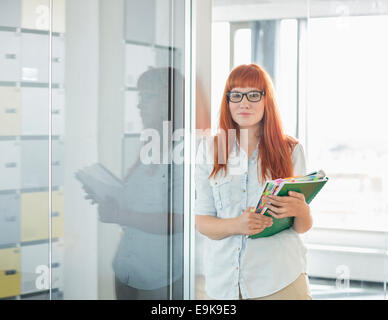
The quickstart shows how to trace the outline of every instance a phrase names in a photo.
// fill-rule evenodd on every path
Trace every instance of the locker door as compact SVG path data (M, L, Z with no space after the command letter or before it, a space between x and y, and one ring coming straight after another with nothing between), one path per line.
M21 188L39 188L48 186L48 140L42 139L44 140L21 140Z
M126 67L125 82L126 86L131 87L136 87L137 81L140 75L151 67L155 67L155 52L152 47L136 45L132 44L126 44L125 48L126 62Z
M24 242L48 239L48 227L49 223L48 214L48 192L33 192L29 193L21 193L21 241Z
M64 196L63 191L53 191L52 194L52 237L54 238L58 238L63 237L64 233Z
M21 5L21 0L1 0L0 3L0 26L15 27L20 27Z
M48 83L49 59L49 36L43 34L23 33L21 37L22 59L21 57L22 65L22 76L21 74L22 81L31 82L39 82Z
M137 133L141 132L143 125L139 108L138 107L138 91L131 91L127 90L125 93L125 108L124 127L125 133Z
M23 0L22 5L22 28L42 30L49 30L49 0ZM53 3L53 31L63 33L65 32L65 14L66 0L54 0Z
M21 62L20 58L21 49L20 51L21 43L21 39L20 34L16 33L17 32L0 31L0 81L10 81L15 82L20 81L20 64Z
M22 95L22 135L48 135L49 133L48 120L49 122L48 111L49 110L48 101L49 93L48 88L24 87L21 89Z
M59 186L64 184L64 142L61 140L53 140L52 143L52 182L53 186Z
M63 135L64 133L65 117L65 94L63 89L53 89L52 94L52 134L55 135Z
M125 36L126 40L136 41L148 43L154 43L155 39L155 34L156 28L155 24L156 18L156 0L131 1L125 0Z
M66 31L66 0L56 0L54 1L53 12L53 32L65 33Z
M21 24L22 28L30 29L43 30L49 30L49 0L22 0L21 20Z
M21 92L20 88L14 87L0 87L0 136L2 135L6 136L19 135L21 134Z
M0 245L9 244L15 244L20 242L20 195L16 194L0 194Z
M54 36L53 39L53 55L52 59L53 65L52 63L53 73L53 82L56 83L63 84L65 79L65 38L61 36Z
M0 249L0 298L15 296L19 295L21 291L20 256L20 249L16 248L8 248L6 249Z
M37 292L48 289L48 287L44 287L38 278L42 275L41 271L36 268L43 267L48 268L48 252L49 247L47 242L42 244L39 244L23 246L21 248L21 290L22 294Z
M52 243L52 288L55 289L60 289L62 292L64 287L63 278L63 272L64 250L64 243L61 241L57 241Z
M12 141L0 141L0 178L0 190L15 190L20 188L20 176L21 172L20 161L20 142Z

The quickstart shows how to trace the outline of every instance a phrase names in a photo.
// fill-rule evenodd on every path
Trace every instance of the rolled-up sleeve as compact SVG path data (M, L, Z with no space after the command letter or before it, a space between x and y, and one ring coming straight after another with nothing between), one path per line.
M195 191L196 195L195 199L194 212L197 215L207 215L216 216L217 212L214 203L212 188L209 182L210 168L213 166L208 163L206 155L207 151L206 144L203 140L199 145L196 158L195 169Z
M294 148L292 155L292 160L294 171L294 176L297 176L306 175L306 161L303 147L299 142Z

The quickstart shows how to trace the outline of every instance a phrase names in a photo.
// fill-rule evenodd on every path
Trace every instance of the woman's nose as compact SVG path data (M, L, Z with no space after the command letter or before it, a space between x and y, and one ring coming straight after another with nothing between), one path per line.
M244 96L240 103L240 107L241 107L249 108L250 104L249 106L249 102L246 97L247 96Z

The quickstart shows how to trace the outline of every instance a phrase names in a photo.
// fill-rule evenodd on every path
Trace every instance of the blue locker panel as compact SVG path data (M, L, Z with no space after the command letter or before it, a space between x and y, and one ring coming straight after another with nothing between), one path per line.
M53 46L52 69L53 67L52 73L53 81L54 83L63 84L65 80L65 38L62 36L54 36L53 39Z
M49 36L47 35L41 34L23 33L21 37L22 59L21 57L22 65L22 76L21 74L22 81L29 82L41 82L48 83L49 61Z
M20 27L21 19L21 0L0 0L0 26L15 27Z
M134 91L126 90L125 93L125 105L124 128L124 133L140 133L143 128L143 124L139 108L138 107L138 92Z
M52 143L52 182L53 186L59 186L64 184L64 142L61 140L53 140Z
M52 243L52 286L53 290L55 288L60 289L62 292L64 288L64 281L63 283L64 277L63 272L64 272L63 268L64 258L64 242L62 241L57 241Z
M21 188L33 188L48 187L48 140L21 140Z
M48 267L49 262L48 258L49 252L49 248L48 243L42 243L44 244L39 244L23 246L21 248L21 293L23 294L42 291L47 290L44 286L41 281L38 281L44 277L48 277L48 273L44 271L48 271Z
M170 64L170 57L171 53L169 48L167 47L155 47L155 65L158 67L168 67ZM178 66L178 61L175 60L174 63L176 63ZM176 53L174 56L174 59L176 59Z
M0 245L9 244L15 244L20 242L20 196L17 194L0 194Z
M52 94L52 134L55 135L64 135L65 117L65 93L63 89L53 89Z
M125 57L126 65L125 82L126 86L131 87L136 87L139 76L150 68L155 66L155 51L152 47L130 44L126 44L125 49Z
M0 81L10 81L15 82L20 81L20 67L21 59L20 55L21 51L21 35L15 32L0 31Z
M0 178L0 190L16 190L20 188L21 161L20 156L20 143L16 141L0 141Z
M48 124L49 118L48 114L49 106L49 89L47 88L26 87L22 87L22 135L49 135L49 129Z
M44 243L40 244L34 244L23 246L21 248L21 288L22 294L43 291L44 288L38 278L45 275L44 270L47 270L49 263L48 256L49 248L48 243ZM59 288L63 289L63 256L64 250L62 242L53 242L52 245L52 288Z
M125 38L126 40L152 44L155 40L156 18L156 0L145 0L139 1L127 0L125 4Z
M48 140L21 140L21 188L35 188L48 187ZM57 140L52 140L52 182L53 186L63 185L64 180L64 145L63 141Z
M49 88L24 87L22 89L22 116L21 114L22 122L22 135L49 135L49 130L48 123L49 119L48 115L49 105L48 99L49 95ZM65 95L63 89L52 89L52 135L64 135L64 123Z
M43 293L29 294L23 295L20 297L22 301L23 300L49 300L50 298L50 296L48 292L41 292ZM51 300L63 300L63 292L56 289L53 289L51 293Z

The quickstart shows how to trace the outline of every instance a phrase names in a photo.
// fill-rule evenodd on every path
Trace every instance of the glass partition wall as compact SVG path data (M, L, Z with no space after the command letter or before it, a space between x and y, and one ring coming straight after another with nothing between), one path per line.
M159 0L134 1L130 0L0 0L0 266L0 299L183 299L183 216L184 178L183 171L185 63L185 1Z
M186 159L193 158L194 127L206 129L210 124L207 106L211 106L211 132L216 133L219 107L227 74L238 64L254 62L264 66L273 78L284 129L303 144L307 160L307 171L324 169L331 180L311 205L314 221L313 229L301 236L307 251L308 272L313 299L386 299L388 236L387 170L388 142L383 130L387 107L386 84L388 44L383 33L388 23L388 1L244 0L183 1L173 0L0 0L0 299L193 299L203 294L206 284L204 279L206 239L196 231L193 221L193 172ZM192 54L207 62L194 72L211 72L211 80L197 81L197 124L192 114L195 74L192 69ZM208 41L211 32L211 62L201 41ZM198 15L204 20L193 33L191 27ZM208 16L212 21L211 31L206 29ZM194 40L198 48L187 45Z

